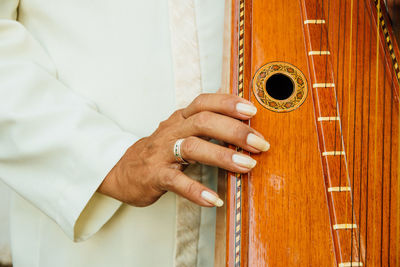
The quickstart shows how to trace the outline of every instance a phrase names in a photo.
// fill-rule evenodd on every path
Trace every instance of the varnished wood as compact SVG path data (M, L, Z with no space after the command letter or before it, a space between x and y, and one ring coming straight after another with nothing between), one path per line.
M244 88L243 97L253 102L258 108L258 114L247 123L264 135L271 145L271 150L260 155L252 155L259 163L249 175L228 174L227 189L227 221L226 266L337 266L351 262L368 266L395 266L400 263L399 190L398 171L399 151L399 84L393 58L399 58L399 52L391 26L376 25L380 18L373 0L353 0L317 1L305 0L246 0L244 23ZM252 79L259 68L273 61L286 62L294 65L307 77L309 93L306 101L296 110L284 113L273 112L262 107L252 93ZM239 36L240 0L232 0L230 76L230 86L234 95L239 93ZM237 243L237 180L241 181L240 238L239 253ZM388 22L388 17L382 5L383 19ZM317 84L333 84L326 88L312 85ZM330 51L318 55L309 51ZM324 20L325 23L314 24L313 20ZM391 41L392 51L388 46L388 37ZM350 190L335 190L342 187ZM240 255L240 261L235 257Z
M398 42L400 41L400 0L388 0L387 2L388 12L390 16L392 22L393 30L397 39L397 43Z

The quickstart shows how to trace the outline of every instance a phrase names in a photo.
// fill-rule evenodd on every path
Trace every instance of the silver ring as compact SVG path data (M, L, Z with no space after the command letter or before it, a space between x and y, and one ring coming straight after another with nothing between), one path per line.
M182 158L181 153L181 145L184 140L185 139L179 139L175 142L174 147L174 149L173 150L175 158L177 162L183 165L187 165L190 163L188 162Z

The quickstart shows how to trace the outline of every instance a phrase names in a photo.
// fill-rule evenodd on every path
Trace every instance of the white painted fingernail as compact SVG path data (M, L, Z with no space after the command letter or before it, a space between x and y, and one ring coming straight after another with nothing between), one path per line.
M223 206L224 203L223 200L222 200L213 194L207 191L202 191L201 193L201 197L208 202L213 205L219 207Z
M248 116L252 116L256 114L257 112L257 108L254 106L247 104L241 103L237 103L236 108L237 111L242 114Z
M233 154L232 159L232 161L240 166L247 168L253 168L256 164L258 162L250 157L239 154Z
M247 144L259 150L264 151L268 151L270 147L270 144L262 138L252 133L250 133L247 137Z

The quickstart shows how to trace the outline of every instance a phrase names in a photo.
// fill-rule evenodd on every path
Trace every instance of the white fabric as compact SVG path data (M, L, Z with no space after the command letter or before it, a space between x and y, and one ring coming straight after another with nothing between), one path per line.
M202 93L214 93L216 89L219 89L221 85L222 67L222 60L223 38L222 34L224 31L224 7L225 1L217 0L195 0L196 20L196 24L199 30L198 31L199 49L201 57L200 63L202 79L201 78L202 86Z
M160 121L168 117L175 109L174 85L167 2L156 0L81 1L25 0L20 3L16 0L1 0L0 8L0 178L17 193L13 197L11 209L11 224L13 258L15 267L34 266L172 266L175 228L175 195L168 193L155 204L146 208L129 207L95 192L102 180L131 144L154 131ZM203 55L201 46L215 40L199 40L200 62L209 61L209 65L220 64L220 57L208 58ZM216 8L208 10L206 17L211 16L222 19L223 11ZM215 45L216 54L222 55L219 45ZM71 240L86 241L74 244ZM196 13L196 20L203 20Z
M201 93L201 83L200 60L197 33L195 7L194 0L169 0L169 5L170 25L171 35L172 53L176 102L177 108L184 108L197 96Z
M197 96L201 93L201 83L200 60L197 33L195 6L193 0L169 0L169 12L173 66L176 103L177 108L183 108L189 104ZM184 198L177 196L176 201L176 218L175 249L174 266L195 266L197 262L197 256L201 213L201 208L197 205ZM202 170L201 166L196 164L188 167L185 171L186 174L197 181L201 181L202 174Z
M0 179L0 237L0 264L6 265L7 264L11 264L10 238L9 229L9 205L10 191L7 186L3 184Z

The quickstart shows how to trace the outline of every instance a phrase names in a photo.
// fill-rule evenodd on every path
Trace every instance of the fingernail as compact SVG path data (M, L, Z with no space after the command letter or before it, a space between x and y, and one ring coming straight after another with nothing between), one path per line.
M236 108L237 111L242 114L248 116L252 116L256 114L257 110L258 109L254 106L247 104L241 103L237 103Z
M250 157L239 154L233 154L232 159L232 161L240 166L247 168L253 168L256 164L257 163L256 160L255 160Z
M208 202L214 205L215 206L220 207L225 203L222 200L213 194L207 191L202 191L201 193L201 197Z
M270 144L266 141L258 136L252 133L250 133L247 137L247 144L259 150L264 151L268 151L270 147Z

